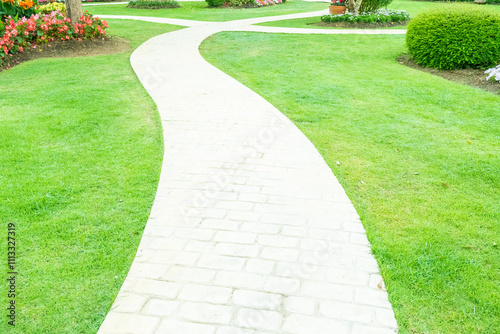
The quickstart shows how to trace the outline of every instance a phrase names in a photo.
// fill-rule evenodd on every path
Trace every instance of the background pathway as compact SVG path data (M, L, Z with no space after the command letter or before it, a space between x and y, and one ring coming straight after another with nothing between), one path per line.
M132 53L131 62L141 82L158 105L164 133L165 151L158 191L136 258L113 306L99 330L99 334L126 333L210 334L283 333L332 334L355 333L396 333L397 325L360 219L340 185L314 146L289 120L263 98L206 62L197 50L205 38L219 31L247 29L250 24L270 19L261 18L220 23L194 24L188 28L152 38ZM304 17L303 13L278 18Z

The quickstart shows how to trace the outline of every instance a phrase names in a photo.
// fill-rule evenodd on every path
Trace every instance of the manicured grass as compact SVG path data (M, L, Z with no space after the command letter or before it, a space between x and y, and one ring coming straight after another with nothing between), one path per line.
M423 11L429 8L448 4L448 2L435 2L425 1L403 0L394 0L388 7L389 9L398 10L405 10L410 13L410 18L414 17ZM340 28L325 27L314 25L313 24L321 21L319 15L318 17L314 17L299 19L284 20L261 23L256 25L282 27L303 28L326 29L338 29ZM500 11L500 6L486 5L490 9ZM394 29L404 29L405 27L400 26L398 27L394 27ZM392 27L390 28L381 28L384 29L393 29Z
M403 36L323 35L294 35L227 32L217 34L203 43L201 49L206 59L260 94L290 118L313 142L342 184L361 217L387 285L391 301L402 333L496 333L500 327L500 180L500 156L497 151L500 140L500 97L400 65L395 59L405 50Z
M12 222L16 225L17 285L16 297L17 315L15 328L7 325L6 308L8 304L6 284L2 284L0 302L3 308L0 333L96 333L125 278L138 246L155 194L161 166L163 142L160 120L155 105L137 79L129 63L130 51L116 55L57 59L40 59L22 64L0 74L0 199L2 234L2 249L7 250L7 223ZM174 26L125 20L109 20L111 34L131 39L132 49L153 36L178 29ZM7 270L3 270L2 280L6 279Z
M111 15L122 15L159 17L185 19L204 21L225 21L252 18L291 14L296 13L317 11L328 8L328 3L323 3L296 1L292 0L280 5L271 6L267 6L259 8L245 8L241 9L227 8L209 8L207 2L180 2L181 8L154 10L126 8L126 4L118 5L94 6L83 7L92 14Z

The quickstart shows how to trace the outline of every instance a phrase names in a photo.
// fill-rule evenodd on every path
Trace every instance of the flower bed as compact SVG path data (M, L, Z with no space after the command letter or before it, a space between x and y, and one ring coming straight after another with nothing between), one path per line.
M325 15L321 17L321 22L332 23L342 22L355 23L384 23L393 22L397 23L402 22L409 20L410 16L406 11L402 10L378 10L377 12L371 13L362 13L357 16L351 13L342 14L338 15Z
M485 70L485 74L488 74L487 80L498 81L500 84L500 65L499 65L495 67L487 70L486 72Z
M64 3L58 2L51 2L46 4L38 7L38 13L43 14L49 14L54 11L58 11L62 13L65 13L66 11L66 7Z
M45 43L56 40L80 40L92 38L106 34L105 30L108 26L107 22L91 15L86 11L77 24L71 24L70 19L64 16L60 12L56 11L49 14L42 15L36 14L32 15L28 18L24 17L17 21L9 17L4 23L0 23L0 66L6 58L18 52L22 52L25 47L34 46L41 43Z

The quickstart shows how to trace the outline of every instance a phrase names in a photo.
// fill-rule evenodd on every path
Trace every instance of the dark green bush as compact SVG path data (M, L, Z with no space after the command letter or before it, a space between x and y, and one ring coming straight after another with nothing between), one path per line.
M493 11L483 6L463 4L456 4L427 10L411 20L408 26L406 37L406 42L410 56L419 64L423 66L446 70L464 68L486 68L500 63L500 14Z
M223 5L226 0L205 0L208 4L209 7L219 7Z
M129 8L150 9L174 8L179 8L180 6L178 2L174 0L133 0L135 1L130 1L128 5L126 6Z
M359 12L362 13L374 12L378 9L380 8L387 7L391 2L392 4L392 0L363 0L360 7Z

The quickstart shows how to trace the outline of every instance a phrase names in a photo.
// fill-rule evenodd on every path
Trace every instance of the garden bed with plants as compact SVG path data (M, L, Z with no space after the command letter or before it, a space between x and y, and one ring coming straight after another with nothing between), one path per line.
M34 1L28 0L8 0L0 3L0 68L7 69L22 61L24 57L13 57L31 48L37 48L37 46L56 41L81 41L101 37L106 35L107 22L91 15L85 12L80 19L76 23L72 23L70 19L60 9L65 10L64 5L55 3L40 6L42 9L39 14Z
M237 8L254 8L268 6L277 5L285 3L288 0L204 0L208 3L209 7L226 7Z
M387 8L388 5L391 4L392 0L332 0L330 7L330 14L321 17L321 22L312 23L321 26L351 28L384 28L396 26L406 25L410 18L410 14L404 10L396 10L380 9L383 7Z
M336 15L325 15L321 17L321 22L317 23L318 25L325 26L349 28L381 28L398 26L402 26L407 24L411 16L404 10L395 11L385 10L377 10L374 12L360 13L358 16L351 13Z

